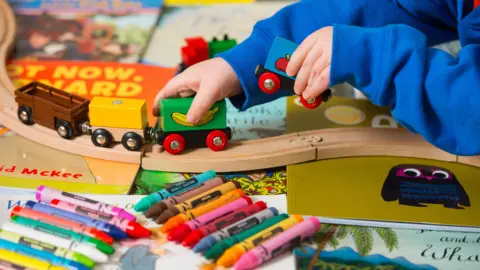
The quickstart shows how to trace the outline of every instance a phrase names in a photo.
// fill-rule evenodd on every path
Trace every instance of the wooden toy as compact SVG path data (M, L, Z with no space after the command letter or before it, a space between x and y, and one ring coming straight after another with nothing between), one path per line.
M291 56L297 47L297 44L287 40L277 37L274 40L265 64L266 66L258 65L255 72L255 76L259 77L258 84L261 90L267 94L273 94L282 89L289 91L294 92L295 77L288 76L286 73L286 68ZM322 102L327 102L332 95L331 89L328 89L319 96L311 100L306 100L300 95L300 100L303 106L310 109L318 108Z
M55 130L41 125L26 125L19 121L17 113L18 107L15 101L15 88L8 76L4 65L0 65L0 122L14 132L37 143L56 149L83 156L113 161L141 164L144 169L177 172L203 172L209 170L214 170L218 172L226 172L245 171L282 166L317 160L346 157L361 156L394 156L422 158L461 163L480 167L480 156L458 156L447 153L431 145L419 136L404 129L378 128L355 128L327 129L296 133L264 139L246 141L228 142L228 150L215 152L205 147L185 152L180 155L172 155L165 151L161 151L162 146L157 144L144 146L140 151L130 151L124 148L121 144L113 145L109 148L95 146L91 140L91 136L83 135L67 140L60 137ZM13 13L5 0L0 0L0 60L5 62L14 40L15 24ZM185 138L188 148L190 142ZM174 126L167 125L167 133L169 128Z
M15 99L19 106L17 112L19 120L26 125L31 125L36 123L56 130L59 135L66 139L71 139L74 135L78 135L82 132L81 128L84 123L88 121L88 110L89 100L46 85L38 82L31 82L15 91Z
M195 64L206 60L214 57L218 54L223 52L237 45L236 39L230 39L228 35L224 35L223 41L214 37L211 41L207 42L203 37L190 37L185 39L186 45L181 48L181 53L182 61L177 70L177 74L184 71L187 68Z
M102 147L110 147L113 142L121 142L126 149L132 151L138 151L147 142L156 137L154 133L153 128L148 126L147 109L146 101L142 100L122 98L94 97L90 103L89 124L84 125L83 132L91 134L92 143L97 146Z
M225 148L232 135L231 129L227 127L226 110L226 104L225 100L218 101L214 104L203 118L195 125L190 124L185 118L193 100L193 96L188 98L165 99L160 101L161 131L158 138L158 143L163 145L164 149L171 154L179 154L184 151L185 147L202 147L206 146L214 151L219 151Z

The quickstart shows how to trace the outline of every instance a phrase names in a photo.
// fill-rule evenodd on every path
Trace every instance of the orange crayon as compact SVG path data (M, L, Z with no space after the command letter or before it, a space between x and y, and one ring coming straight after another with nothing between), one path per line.
M165 225L160 228L163 233L168 233L180 225L194 218L207 213L226 204L238 199L243 196L245 196L244 192L240 189L236 189L229 192L215 200L203 205L193 209L177 215L168 220Z

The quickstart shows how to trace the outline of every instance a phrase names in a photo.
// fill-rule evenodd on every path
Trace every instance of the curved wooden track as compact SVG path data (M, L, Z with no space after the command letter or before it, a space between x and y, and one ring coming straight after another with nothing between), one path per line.
M394 156L423 158L462 163L480 167L480 157L458 157L435 148L420 137L405 130L398 129L350 128L320 130L296 133L277 137L249 141L231 142L225 151L213 152L207 148L190 150L179 156L173 156L165 152L158 154L153 153L150 146L145 147L142 152L131 152L126 150L120 145L107 149L95 147L91 142L89 136L83 136L70 140L64 140L54 131L38 125L28 126L23 125L17 118L16 113L17 108L13 93L15 88L7 74L5 65L0 65L0 122L18 134L29 139L53 148L80 155L107 160L141 164L144 169L177 172L201 172L212 169L218 172L227 172L252 170L282 166L324 159L357 156ZM0 58L4 63L14 41L15 29L15 22L13 14L5 0L0 0Z

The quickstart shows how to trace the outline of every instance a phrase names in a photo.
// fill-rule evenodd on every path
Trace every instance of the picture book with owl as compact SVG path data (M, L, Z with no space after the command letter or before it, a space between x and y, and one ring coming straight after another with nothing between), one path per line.
M351 157L318 161L294 165L287 167L288 212L311 216L318 216L324 222L330 223L412 229L421 229L472 232L480 232L480 168L456 163L422 159L398 157Z

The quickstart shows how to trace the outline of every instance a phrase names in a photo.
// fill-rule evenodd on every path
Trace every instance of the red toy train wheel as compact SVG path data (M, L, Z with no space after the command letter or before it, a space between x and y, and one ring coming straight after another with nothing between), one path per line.
M206 141L207 146L212 150L215 151L219 151L223 150L226 146L228 142L228 138L224 131L218 130L214 130L208 134Z
M170 134L165 138L163 146L166 151L171 154L174 155L180 154L185 148L185 140L181 135L177 134Z
M321 105L322 101L321 98L318 97L311 101L310 102L304 99L303 96L300 96L300 100L303 106L309 109L314 109Z
M266 72L261 75L258 81L259 86L262 91L268 94L273 94L279 90L280 88L281 83L279 77L275 74L270 72Z

